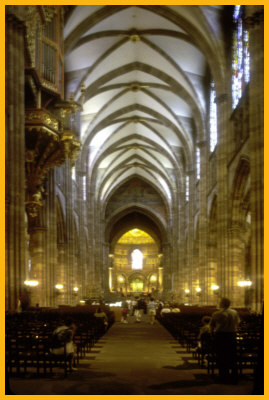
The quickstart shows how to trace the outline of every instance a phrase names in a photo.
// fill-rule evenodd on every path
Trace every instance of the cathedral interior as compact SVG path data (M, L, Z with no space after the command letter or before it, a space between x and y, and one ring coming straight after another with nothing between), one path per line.
M221 297L228 297L233 307L248 309L255 314L263 311L264 281L263 255L264 247L264 16L262 5L78 5L74 6L8 5L5 9L6 63L5 82L5 308L7 313L15 312L20 306L24 312L37 304L44 309L54 309L64 306L84 306L94 301L115 302L124 296L151 295L162 301L172 301L185 306L217 306Z
M97 6L6 6L6 310L12 310L21 296L26 304L53 307L62 304L76 304L92 298L117 298L117 293L154 292L159 297L172 298L181 303L215 304L220 295L229 296L234 306L246 306L261 312L263 301L263 18L263 6ZM137 265L133 257L141 258Z

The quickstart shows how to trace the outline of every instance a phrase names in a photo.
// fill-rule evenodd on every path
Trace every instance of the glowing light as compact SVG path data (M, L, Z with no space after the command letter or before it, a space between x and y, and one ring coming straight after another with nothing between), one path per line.
M219 288L219 286L217 285L212 285L211 288L213 290L218 290Z
M155 275L152 275L150 278L151 283L152 282L155 282L157 279Z
M34 280L27 280L23 282L25 283L24 284L27 286L34 287L38 285L39 283L38 281Z
M124 282L124 278L121 276L120 275L118 279L119 281L120 282Z
M135 249L132 253L132 269L139 270L137 269L142 269L143 263L143 254L139 249Z
M61 284L56 284L55 287L57 289L63 289L63 285Z
M85 304L85 301L83 300L78 301L82 304Z
M196 292L198 293L201 292L201 288L197 287L199 288L196 288Z
M79 289L77 288L79 287L75 287L72 289L76 292L78 292Z
M190 291L189 289L185 289L185 293L187 294L191 292Z
M130 243L134 244L139 244L154 243L154 239L147 233L139 229L133 229L123 234L125 235L122 235L118 242L119 243L130 244Z
M76 172L75 167L72 167L71 172L72 180L74 180L75 182L76 178Z
M238 284L238 286L243 287L251 286L252 284L252 282L248 280L246 281L240 281L236 284Z

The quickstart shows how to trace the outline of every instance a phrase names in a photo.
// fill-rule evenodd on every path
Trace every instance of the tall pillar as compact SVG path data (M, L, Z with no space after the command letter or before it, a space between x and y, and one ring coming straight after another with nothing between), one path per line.
M109 281L108 283L109 287L109 291L112 292L114 288L114 281L113 277L114 275L114 256L113 254L109 254L109 278L108 276Z
M158 289L159 293L162 293L163 291L163 268L164 267L160 266L158 268Z
M24 49L24 24L13 12L14 6L6 6L6 42L5 49L6 53L5 88L6 112L6 139L5 143L6 157L5 182L5 191L6 213L5 217L6 227L5 243L6 249L5 255L6 287L5 293L6 299L6 309L15 310L17 301L24 291L24 287L23 283L26 277L26 270L25 259L26 245L25 234L26 230L25 213L25 172L24 168L25 162L24 115Z
M264 278L264 210L264 114L264 9L262 5L246 6L247 19L246 20L249 30L250 73L249 91L250 97L250 164L251 186L250 198L251 218L251 265L254 294L252 300L252 308L257 311L262 311L264 292L263 282Z
M242 297L242 290L237 283L241 281L245 280L244 271L244 245L242 236L243 232L241 227L234 224L229 230L229 249L230 253L229 266L229 273L231 288L231 294L230 298L233 306L244 306L244 302L245 300L243 295Z
M184 292L184 284L186 269L186 251L185 244L186 246L185 235L185 217L186 219L185 212L185 193L181 187L179 194L178 201L179 207L179 224L178 245L179 249L178 254L178 292L177 296L178 298L178 302L182 302L182 296Z
M220 287L220 295L229 297L231 293L231 288L229 279L228 258L228 221L229 217L228 196L228 173L227 169L228 145L228 132L229 106L228 97L225 93L216 98L217 105L218 121L218 142L216 152L217 150L217 194L218 192L217 201L217 247L218 251L217 254L218 258L217 277L218 282L217 283Z
M206 304L208 301L208 279L207 256L207 236L208 238L207 225L208 221L207 214L207 141L202 141L198 143L200 151L200 173L199 196L199 285L201 289L200 296L200 304Z
M38 281L38 285L29 289L30 291L31 305L34 306L37 302L41 306L48 305L45 303L46 299L45 293L46 283L44 255L44 244L45 240L46 228L42 227L32 227L30 233L30 249L31 263L30 280Z
M189 295L189 300L192 304L193 296L193 282L195 269L194 260L194 220L195 198L195 184L196 178L194 169L188 172L189 180L189 191L188 214L188 224L187 222L188 230L187 256L188 258L187 263L187 267L185 279L184 295L185 297L185 291L186 289L190 290Z
M57 260L58 258L57 266L55 270L55 285L63 285L63 288L61 289L54 288L54 292L57 298L56 301L57 305L63 304L67 304L67 281L66 260L66 246L63 242L62 244L58 244L57 248L58 252L58 255Z

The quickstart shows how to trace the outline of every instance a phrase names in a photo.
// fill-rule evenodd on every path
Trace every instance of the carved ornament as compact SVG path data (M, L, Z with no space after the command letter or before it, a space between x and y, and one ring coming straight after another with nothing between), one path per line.
M58 133L59 127L59 121L50 113L46 110L38 109L27 109L25 115L26 126L31 126L31 125L35 126L36 125L45 126L49 128Z
M26 18L25 22L26 28L26 32L25 36L26 40L26 44L28 48L29 52L30 60L30 65L33 69L35 67L35 63L36 41L36 35L37 25L41 26L41 21L40 14L39 14L37 6L27 6L26 11ZM41 38L41 29L39 29L39 36L38 40L42 39Z
M30 218L37 217L42 206L45 195L45 191L43 186L43 182L46 175L51 168L62 165L69 157L71 165L73 165L80 149L81 144L71 131L61 131L59 121L50 113L45 110L39 109L34 110L27 110L26 115L27 116L25 124L26 134L26 156L25 160L26 166L26 183L27 187L26 198L26 209Z

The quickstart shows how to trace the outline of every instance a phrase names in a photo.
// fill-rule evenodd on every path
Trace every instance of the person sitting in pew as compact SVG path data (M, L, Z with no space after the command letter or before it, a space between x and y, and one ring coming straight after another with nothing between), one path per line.
M74 366L74 360L75 346L73 341L73 337L76 330L76 326L71 318L67 318L62 325L58 327L53 331L50 352L55 355L62 355L66 354L66 356L69 362L69 366L70 370L78 370Z

